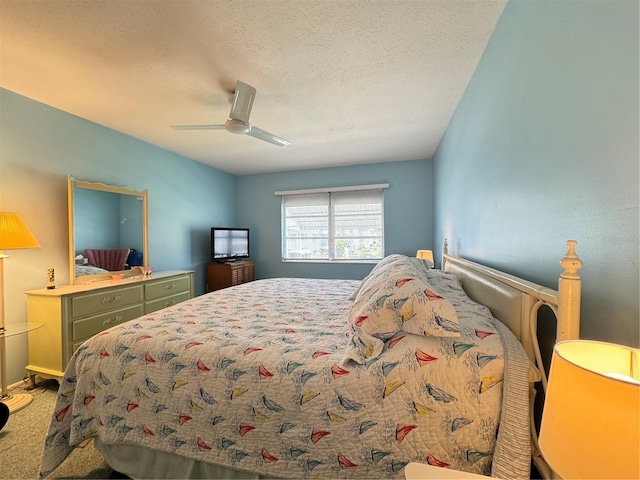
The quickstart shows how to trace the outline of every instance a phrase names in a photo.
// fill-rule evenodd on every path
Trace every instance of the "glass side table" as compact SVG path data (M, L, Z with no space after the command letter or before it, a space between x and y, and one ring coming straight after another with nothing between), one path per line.
M7 393L6 378L6 357L5 342L6 338L23 334L37 329L43 326L44 322L19 322L21 323L6 324L3 330L0 330L0 401L8 406L11 413L15 412L29 405L33 401L33 396L29 394L22 394L10 395Z

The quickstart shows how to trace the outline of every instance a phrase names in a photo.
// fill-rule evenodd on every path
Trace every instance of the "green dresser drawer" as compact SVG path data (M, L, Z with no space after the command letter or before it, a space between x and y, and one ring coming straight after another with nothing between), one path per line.
M149 302L146 302L145 309L146 313L148 313L163 309L184 301L190 299L190 292L187 291L179 294L163 298Z
M190 281L190 277L186 276L182 276L180 277L166 279L161 281L145 283L144 287L145 291L145 299L147 302L153 300L185 292L189 293L191 288Z
M72 317L76 318L99 313L129 305L142 302L142 287L138 284L137 286L125 287L99 293L94 293L74 296L71 300L72 306Z
M143 315L143 309L141 304L111 311L100 315L73 321L72 326L72 341L77 341L86 339L104 330L113 326L139 317Z

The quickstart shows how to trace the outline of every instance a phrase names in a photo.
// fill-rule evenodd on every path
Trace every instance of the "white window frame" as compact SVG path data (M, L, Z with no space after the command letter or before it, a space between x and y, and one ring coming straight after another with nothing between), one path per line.
M282 197L281 210L281 257L283 262L335 263L373 263L377 262L384 257L384 192L382 193L380 218L382 229L380 240L382 244L381 247L381 257L368 259L335 259L335 218L334 206L332 200L332 194L340 192L346 193L367 190L383 190L389 187L389 184L376 184L374 185L366 185L343 187L324 188L300 190L281 191L275 192L275 195ZM328 211L327 215L328 225L328 233L326 239L328 243L328 257L319 259L309 258L290 258L286 257L287 233L286 210L285 206L287 197L295 195L311 195L313 194L327 194L327 201Z

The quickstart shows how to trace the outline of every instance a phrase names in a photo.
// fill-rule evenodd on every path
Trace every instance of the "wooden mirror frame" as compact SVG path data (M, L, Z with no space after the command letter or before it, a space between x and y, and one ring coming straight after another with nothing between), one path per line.
M88 283L105 280L111 280L111 275L118 274L122 274L125 276L133 276L142 274L139 268L135 268L128 270L90 275L85 275L81 276L81 281L76 277L75 260L76 253L75 248L74 200L74 188L80 188L140 197L142 199L143 259L143 266L148 268L149 264L148 229L148 190L138 191L129 189L125 187L121 187L102 183L77 180L69 174L68 179L68 219L69 241L69 265L70 269L69 273L71 285Z

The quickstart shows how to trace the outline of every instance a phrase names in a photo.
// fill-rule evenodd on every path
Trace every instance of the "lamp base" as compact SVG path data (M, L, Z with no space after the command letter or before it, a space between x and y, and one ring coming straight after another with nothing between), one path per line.
M0 401L6 405L9 409L10 413L14 413L29 405L33 400L33 396L29 394L17 394L13 395L9 395L0 399Z

